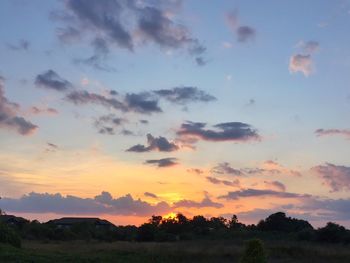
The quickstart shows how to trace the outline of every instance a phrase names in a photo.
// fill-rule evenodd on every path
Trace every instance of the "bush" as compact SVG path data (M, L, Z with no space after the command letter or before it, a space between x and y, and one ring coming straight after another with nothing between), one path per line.
M2 223L0 223L0 243L6 243L19 248L21 247L21 240L19 235L12 229L6 225Z
M243 257L242 257L240 262L243 263L267 263L267 258L266 254L262 241L261 241L258 239L254 239L247 242Z

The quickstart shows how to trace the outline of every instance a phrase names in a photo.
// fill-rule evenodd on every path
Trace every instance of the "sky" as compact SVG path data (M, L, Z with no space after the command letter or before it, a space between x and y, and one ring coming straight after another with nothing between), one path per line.
M65 216L95 216L108 219L116 224L140 224L153 215L183 213L190 218L195 215L231 217L235 213L241 222L252 224L276 211L284 211L290 216L308 220L316 227L331 221L350 227L350 88L350 34L350 0L279 1L187 0L56 0L2 0L0 6L0 208L8 213L42 221Z

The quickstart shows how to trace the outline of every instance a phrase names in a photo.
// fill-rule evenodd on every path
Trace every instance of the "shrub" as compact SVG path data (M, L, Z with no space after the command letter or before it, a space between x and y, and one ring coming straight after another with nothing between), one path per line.
M254 239L247 242L243 257L242 257L240 262L243 263L267 263L267 258L266 254L262 241L261 241L258 239Z
M21 247L21 240L19 235L12 229L6 225L2 223L0 223L0 243L6 243L18 248Z

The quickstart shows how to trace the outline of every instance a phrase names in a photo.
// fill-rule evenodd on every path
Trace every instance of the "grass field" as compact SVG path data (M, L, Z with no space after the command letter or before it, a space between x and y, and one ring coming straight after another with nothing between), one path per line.
M141 243L119 242L108 243L79 241L73 242L61 242L49 243L31 242L25 241L22 248L18 249L5 245L0 245L0 262L48 262L52 263L57 262L131 262L139 263L158 262L170 263L174 262L211 262L216 263L225 262L238 262L243 252L244 246L242 243L237 243L230 241L194 241L171 243ZM343 263L350 262L350 246L333 245L317 245L301 243L270 243L266 246L269 257L269 262L290 263L288 262L305 263Z

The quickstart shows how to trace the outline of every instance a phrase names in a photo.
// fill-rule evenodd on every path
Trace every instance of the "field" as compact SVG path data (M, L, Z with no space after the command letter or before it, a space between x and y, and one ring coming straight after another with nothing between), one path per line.
M172 263L173 262L200 262L231 263L238 262L244 250L244 244L231 241L194 241L170 243L147 243L125 242L117 242L109 243L77 241L71 242L54 242L46 243L25 241L20 250L6 245L0 245L0 262L51 262L130 262L137 263L160 262ZM350 246L334 245L317 245L306 243L276 243L270 242L266 246L269 257L269 262L274 263L290 263L288 262L307 263L311 262L318 263L339 263L350 262Z

